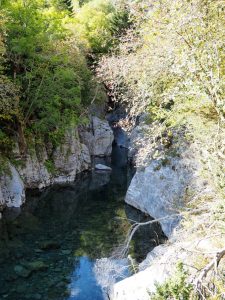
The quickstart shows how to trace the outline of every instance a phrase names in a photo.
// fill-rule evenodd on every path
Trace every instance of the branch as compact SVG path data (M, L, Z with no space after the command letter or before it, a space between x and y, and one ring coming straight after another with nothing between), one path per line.
M133 224L132 224L128 232L127 237L125 241L125 245L123 250L122 251L122 256L124 256L126 255L129 248L130 243L135 233L139 228L139 227L144 226L158 222L175 217L181 216L181 214L179 213L175 214L174 214L160 218L152 220L145 222L141 222L141 223L133 221L135 223Z
M217 268L221 259L222 259L225 254L225 248L221 249L223 250L218 251L214 257L203 269L197 278L195 279L194 284L197 290L201 290L202 286L203 286L202 282L203 280L207 275L210 270L214 267L215 267L215 271L217 271Z
M45 76L47 71L47 67L48 69L49 64L47 64L44 70L42 78L40 83L38 87L35 95L29 107L24 120L24 124L26 124L27 123L32 112L32 108L36 100L37 100L41 90L42 85L44 81Z
M96 88L95 94L92 100L88 106L88 108L83 111L80 115L80 117L85 116L83 115L87 114L88 111L90 107L95 101L97 97L99 89L99 88L98 84Z

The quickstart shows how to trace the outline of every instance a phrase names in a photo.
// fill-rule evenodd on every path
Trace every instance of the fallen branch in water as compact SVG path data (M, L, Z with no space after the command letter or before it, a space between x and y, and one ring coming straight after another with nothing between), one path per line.
M170 215L160 218L152 220L145 222L136 222L132 220L135 223L133 224L132 224L129 230L125 241L125 245L123 250L122 253L122 257L126 256L127 253L129 248L130 243L135 233L141 226L145 226L151 224L159 222L163 220L164 220L180 216L182 215L179 213Z

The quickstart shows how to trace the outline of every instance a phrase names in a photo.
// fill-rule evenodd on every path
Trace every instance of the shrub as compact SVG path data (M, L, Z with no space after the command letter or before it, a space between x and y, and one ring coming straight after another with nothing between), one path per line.
M193 289L192 285L188 283L187 278L188 280L188 273L184 270L182 262L177 265L177 269L176 272L173 277L172 277L164 283L160 285L156 285L156 291L151 297L152 300L166 300L170 299L179 300L189 300L194 299L192 293Z

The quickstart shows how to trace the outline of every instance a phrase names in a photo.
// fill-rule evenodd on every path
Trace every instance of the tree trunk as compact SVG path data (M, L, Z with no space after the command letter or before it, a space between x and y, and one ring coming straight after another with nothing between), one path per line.
M26 142L24 134L24 129L23 125L21 121L18 121L18 132L19 142L18 140L20 152L22 155L26 154L27 149Z

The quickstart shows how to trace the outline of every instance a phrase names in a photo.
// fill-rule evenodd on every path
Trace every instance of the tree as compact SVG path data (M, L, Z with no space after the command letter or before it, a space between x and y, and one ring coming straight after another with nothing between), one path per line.
M47 1L39 0L31 1L16 0L4 3L5 30L7 33L5 40L5 48L6 66L5 73L10 74L14 84L20 87L21 91L21 97L12 103L17 104L19 118L15 120L15 129L19 132L21 148L22 153L26 150L26 145L25 137L29 135L33 135L43 140L50 139L53 143L57 143L62 137L67 129L81 121L80 115L83 109L91 100L95 91L94 83L92 75L88 68L85 56L79 46L70 29L70 25L72 20L61 1ZM6 101L9 106L9 100Z

